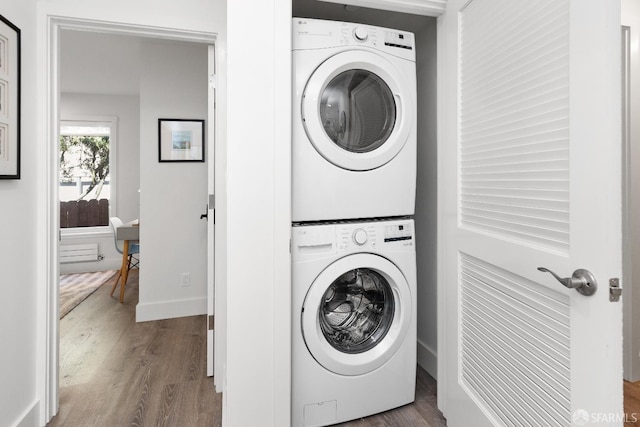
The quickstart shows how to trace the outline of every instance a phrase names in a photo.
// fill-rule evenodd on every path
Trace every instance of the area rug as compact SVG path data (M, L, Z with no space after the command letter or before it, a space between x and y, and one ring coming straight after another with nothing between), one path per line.
M61 319L99 288L99 287L112 278L116 271L112 270L106 271L60 275L60 281L59 298L60 302L59 309Z

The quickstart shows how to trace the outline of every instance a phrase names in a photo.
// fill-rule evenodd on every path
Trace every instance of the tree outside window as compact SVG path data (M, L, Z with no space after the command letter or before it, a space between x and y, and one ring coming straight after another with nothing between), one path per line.
M60 142L59 190L60 200L60 228L107 226L109 222L109 201L111 197L110 166L111 142L109 126L78 126L62 125L61 129Z
M99 199L104 185L108 178L109 174L109 136L73 136L67 135L60 138L60 166L61 182L74 182L78 177L83 184L88 182L88 185L82 185L79 189L81 195L75 200L81 200L87 198L95 188L93 197Z

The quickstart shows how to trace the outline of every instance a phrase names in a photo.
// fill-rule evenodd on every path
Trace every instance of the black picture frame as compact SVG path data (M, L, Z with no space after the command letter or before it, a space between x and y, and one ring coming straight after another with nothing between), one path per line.
M205 162L205 129L204 120L198 119L174 119L160 118L158 121L158 162Z
M21 153L21 109L20 105L21 89L21 32L19 28L0 14L0 179L20 179Z

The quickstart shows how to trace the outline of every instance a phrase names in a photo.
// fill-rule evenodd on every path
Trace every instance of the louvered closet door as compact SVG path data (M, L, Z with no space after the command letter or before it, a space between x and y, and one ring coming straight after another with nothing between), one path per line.
M622 425L621 303L609 302L609 279L621 276L620 85L620 7L616 0L451 0L441 25L446 61L440 68L447 77L444 98L447 105L440 169L440 185L445 188L440 217L445 226L441 241L441 301L439 358L439 403L451 427L476 425L543 426L600 425ZM564 287L550 275L536 270L543 266L567 278L579 267L592 271L600 286L592 297Z

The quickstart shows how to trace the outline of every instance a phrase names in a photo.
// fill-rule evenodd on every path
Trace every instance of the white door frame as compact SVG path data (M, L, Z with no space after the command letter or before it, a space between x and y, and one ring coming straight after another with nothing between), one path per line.
M208 98L207 119L208 123L206 131L207 135L207 192L208 196L207 205L207 277L207 371L207 376L214 376L214 348L211 344L215 341L213 317L215 313L215 219L215 173L216 167L215 163L216 155L216 94L217 79L216 74L216 49L214 44L208 46L207 58L208 66Z
M631 26L625 25L623 21L622 32L622 80L623 84L622 93L622 215L622 241L623 263L622 283L627 284L623 289L623 347L623 379L630 381L634 381L633 329L632 324L633 296L632 265L631 224L630 220L632 191L631 170L631 120L630 116L631 108Z
M215 33L188 31L166 28L73 18L47 15L46 20L47 35L46 58L46 76L47 88L45 136L46 142L44 166L46 183L40 183L41 188L38 207L46 213L38 224L38 253L39 265L38 276L45 287L44 295L39 302L41 316L38 322L38 345L37 364L39 368L37 376L39 399L41 403L40 422L44 425L58 412L59 390L58 378L59 372L59 342L58 283L59 277L58 254L59 210L57 205L58 195L58 152L59 86L59 35L61 30L78 30L152 38L185 41L215 45L218 37ZM220 66L222 58L216 58L216 63Z

